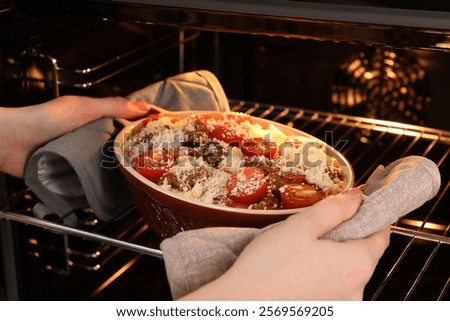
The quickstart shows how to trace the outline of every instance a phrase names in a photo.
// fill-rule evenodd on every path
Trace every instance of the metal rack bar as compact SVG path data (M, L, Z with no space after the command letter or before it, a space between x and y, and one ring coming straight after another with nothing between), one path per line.
M164 258L161 250L151 248L120 240L91 232L87 232L79 229L73 228L28 216L10 212L0 212L0 219L10 220L32 225L46 229L47 229L55 233L59 233L67 235L70 235L98 242L107 244L136 252L142 254L144 254L159 258Z
M437 243L450 245L450 237L449 237L442 235L436 235L434 234L421 231L417 231L401 227L395 226L391 226L391 232L396 234L405 236L409 237L413 239L419 239Z

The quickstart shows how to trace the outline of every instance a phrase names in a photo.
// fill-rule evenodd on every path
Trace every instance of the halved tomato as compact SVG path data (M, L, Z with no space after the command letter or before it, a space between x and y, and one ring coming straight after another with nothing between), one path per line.
M203 118L207 121L212 119L215 122L211 122L207 125L210 129L210 134L211 138L215 138L219 140L223 141L231 145L238 145L245 138L245 134L239 130L239 124L245 121L252 123L251 117L249 115L229 114L223 113L225 114L217 114L203 115Z
M296 183L298 184L305 183L307 182L306 177L306 175L302 173L291 172L287 172L282 175L282 177L289 183Z
M222 124L215 124L211 131L210 132L210 137L215 138L231 145L238 145L240 141L244 138L244 134L238 133L231 123L226 123Z
M173 154L164 149L162 150L154 151L150 151L142 154L135 159L135 168L137 172L153 182L157 182L161 176L169 170L173 165Z
M285 184L280 190L280 196L283 207L289 209L307 207L312 205L318 202L323 199L325 195L322 190L314 186L307 184Z
M267 184L264 172L259 169L255 167L245 167L240 169L238 173L232 175L227 179L226 185L228 192L228 197L239 203L248 205L260 201L267 193Z
M241 150L242 154L249 157L255 156L264 156L267 158L272 159L277 156L278 152L277 147L275 142L268 142L261 138L257 137L257 138L244 139L241 143Z

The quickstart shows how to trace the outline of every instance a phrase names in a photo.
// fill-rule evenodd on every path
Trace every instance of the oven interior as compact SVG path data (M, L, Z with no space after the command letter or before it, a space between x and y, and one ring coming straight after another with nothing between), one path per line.
M429 37L448 37L448 30L430 31L392 28L392 37L406 34L405 39L371 42L361 40L361 25L340 23L328 30L324 21L313 24L294 36L283 34L272 18L263 19L265 28L255 27L258 18L237 14L225 21L223 14L204 10L110 3L86 2L79 8L73 8L69 1L66 6L47 1L31 4L21 1L0 1L0 105L15 107L38 103L61 95L72 94L95 96L126 95L159 80L185 71L204 69L212 71L222 83L232 109L286 124L307 132L323 140L332 133L334 141L354 167L357 185L362 184L379 164L386 164L406 155L423 155L437 163L442 176L442 186L437 196L393 225L391 243L366 288L365 300L448 300L450 280L450 217L449 213L450 127L448 107L450 80L446 73L450 68L448 47L427 45ZM0 218L2 254L0 268L0 298L34 300L171 300L170 294L158 245L160 238L146 226L133 207L111 222L101 222L89 208L76 214L84 219L73 229L50 215L45 221L33 217L32 208L39 201L19 179L2 175L0 186ZM355 39L341 40L339 32L354 30ZM300 20L297 27L303 27L307 22ZM370 34L370 27L362 30ZM323 37L316 31L323 30Z

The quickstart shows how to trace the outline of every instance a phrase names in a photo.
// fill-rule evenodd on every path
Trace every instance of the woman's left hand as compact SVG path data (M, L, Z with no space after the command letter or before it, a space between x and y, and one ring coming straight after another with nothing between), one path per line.
M141 101L134 102L121 97L93 98L81 96L63 96L41 104L18 108L0 108L0 171L18 177L23 177L26 163L28 159L35 150L47 142L92 121L105 117L114 117L131 119L144 116L153 106Z

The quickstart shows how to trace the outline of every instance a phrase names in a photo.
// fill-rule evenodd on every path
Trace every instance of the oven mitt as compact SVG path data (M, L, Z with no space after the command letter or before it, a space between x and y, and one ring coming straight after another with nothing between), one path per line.
M350 239L363 238L394 223L401 217L416 209L436 195L440 187L441 182L439 170L433 162L423 157L417 156L409 156L398 160L385 167L381 166L377 168L367 181L363 190L363 201L357 213L350 219L344 222L324 236L328 239L342 241ZM168 278L173 297L177 299L195 290L223 274L234 262L248 243L270 226L263 229L249 228L214 227L182 232L171 238L165 239L160 245L163 255Z
M33 213L40 218L44 218L50 214L55 214L62 218L63 223L70 226L74 226L79 222L75 211L91 208L97 217L105 221L115 218L126 209L132 206L133 202L127 186L117 167L112 149L113 140L122 127L121 123L111 118L103 118L80 127L46 144L34 152L28 160L25 172L25 182L40 201L33 209ZM134 100L143 100L170 110L184 110L195 109L229 111L228 100L217 78L210 71L200 70L177 75L149 86L131 94L128 98Z

